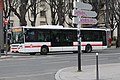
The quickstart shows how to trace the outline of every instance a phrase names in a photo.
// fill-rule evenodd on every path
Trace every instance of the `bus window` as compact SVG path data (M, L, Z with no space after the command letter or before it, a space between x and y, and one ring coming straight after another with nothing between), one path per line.
M63 42L72 42L78 39L77 38L76 36L78 35L74 32L76 31L70 30L64 30L64 32L63 32L61 37L62 37Z
M40 31L39 29L38 34L38 42L46 42L50 41L50 34L49 36L50 32L49 30L42 30Z
M26 33L26 37L25 41L27 42L31 42L36 41L36 37L37 39L36 34L35 32L37 31L32 30L28 30Z
M51 40L57 42L61 42L60 36L61 34L60 30L52 30L51 33Z
M85 31L81 31L82 42L83 41L102 41L102 32L98 31L90 30L83 30Z

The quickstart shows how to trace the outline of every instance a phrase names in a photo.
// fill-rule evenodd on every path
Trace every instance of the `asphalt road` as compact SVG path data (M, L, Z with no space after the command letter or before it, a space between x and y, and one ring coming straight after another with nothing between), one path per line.
M24 54L17 54L19 53L13 54L7 54L11 56L12 56L12 58L0 59L0 80L55 80L54 77L55 74L59 69L67 67L76 66L77 66L78 61L77 58L77 54L68 52L69 53L51 53L47 55L40 55L38 54L34 56L32 56ZM82 56L81 63L82 61L82 66L93 65L95 65L96 61L96 54L94 53L98 52L99 54L99 64L103 64L118 63L120 62L120 48L116 49L109 49L105 50L95 51L92 53L83 53Z

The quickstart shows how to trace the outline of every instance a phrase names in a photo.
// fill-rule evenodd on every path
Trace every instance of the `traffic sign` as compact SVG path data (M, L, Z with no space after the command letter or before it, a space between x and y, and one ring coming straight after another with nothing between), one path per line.
M8 24L8 20L6 18L4 21L5 26L6 25Z
M73 23L76 24L80 24L78 23L83 24L97 24L97 20L94 18L80 18L80 19L77 17L73 17Z
M73 13L74 14L72 15L77 16L90 17L96 17L97 15L98 14L94 11L90 11L77 9L76 11L74 8Z
M93 18L81 18L79 22L81 23L79 24L97 24L97 20Z
M78 2L74 1L73 4L74 2L73 6L74 4L74 8L76 8L84 10L84 9L87 10L92 10L92 5L86 3L80 2Z

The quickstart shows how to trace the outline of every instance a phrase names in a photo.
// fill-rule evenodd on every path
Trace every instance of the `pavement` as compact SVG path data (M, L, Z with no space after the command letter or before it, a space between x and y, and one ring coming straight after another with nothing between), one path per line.
M12 56L2 55L1 54L0 59L5 59L12 58Z
M74 66L75 67L69 67L61 69L55 74L55 79L58 80L97 80L96 77L96 65L90 65L88 66L82 66L82 70L81 68L82 71L78 72L78 68ZM99 75L97 76L99 76L98 80L120 80L120 63L116 63L112 64L105 64L99 65L98 71Z
M81 66L81 71L78 71L78 67L76 66L69 67L63 68L57 71L55 75L55 79L58 80L97 80L96 77L96 65L88 65L86 66ZM99 78L98 80L120 80L120 63L113 63L111 64L100 64L97 66L99 66L98 70L99 76L98 74ZM20 57L15 55L16 54L9 53L7 54L13 54L11 55L4 55L0 56L0 59L4 59L9 58ZM114 46L111 48L115 48Z
M96 65L93 65L81 66L81 71L78 71L78 67L76 66L63 68L57 71L55 75L55 79L57 80L120 80L120 63L113 63L111 64L99 64L98 67L98 79L97 79L96 75L97 77L96 73L97 75ZM115 48L114 46L111 48Z
M23 54L15 53L7 52L7 54L5 53L1 53L0 56L0 60L6 59L19 58L31 58L35 56L31 56L28 54Z

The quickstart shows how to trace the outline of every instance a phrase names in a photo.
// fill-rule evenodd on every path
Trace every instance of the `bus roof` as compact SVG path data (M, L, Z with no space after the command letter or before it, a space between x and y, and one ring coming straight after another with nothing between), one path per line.
M25 26L13 27L14 28L25 28L38 29L67 29L71 30L69 29L73 30L77 30L78 28L71 28L65 27L58 25L40 25L42 26L37 26L33 27L29 26ZM98 30L111 31L111 29L107 28L80 28L82 30Z

